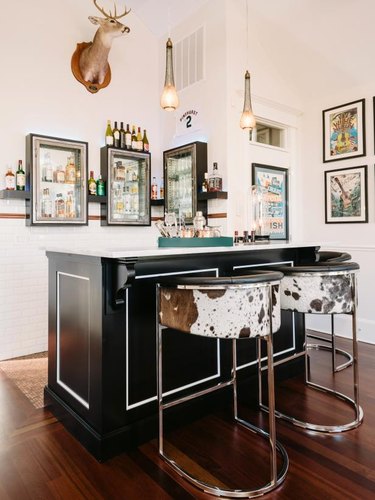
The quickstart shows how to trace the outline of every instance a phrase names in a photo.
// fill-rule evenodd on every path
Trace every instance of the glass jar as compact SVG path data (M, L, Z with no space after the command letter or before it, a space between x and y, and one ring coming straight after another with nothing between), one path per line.
M270 204L269 200L268 191L265 187L261 186L252 186L251 191L251 200L252 212L251 216L252 220L251 227L251 231L255 231L255 237L260 239L265 238L263 239L269 238L270 232Z

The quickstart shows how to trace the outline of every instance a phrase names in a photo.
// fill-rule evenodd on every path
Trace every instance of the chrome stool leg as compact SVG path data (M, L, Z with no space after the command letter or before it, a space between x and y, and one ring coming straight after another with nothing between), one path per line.
M353 356L348 352L342 349L336 347L336 338L334 328L334 316L332 313L331 318L331 327L330 338L324 337L323 336L311 333L308 333L307 336L312 339L326 342L332 345L328 345L317 343L307 343L307 349L331 351L332 359L332 371L337 372L341 371L353 364ZM336 361L336 353L346 358L347 361L337 366Z

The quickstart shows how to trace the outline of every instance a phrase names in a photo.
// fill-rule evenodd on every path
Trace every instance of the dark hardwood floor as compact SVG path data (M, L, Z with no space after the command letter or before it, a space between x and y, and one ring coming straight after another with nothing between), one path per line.
M156 439L104 463L98 463L64 428L47 409L37 410L0 370L0 500L53 499L203 499L212 497L200 492L172 473L158 457ZM265 498L291 499L295 500L346 499L366 500L375 498L375 345L360 343L360 396L365 415L364 422L359 428L342 434L328 435L304 431L277 420L278 439L286 446L290 460L289 473L283 485ZM224 409L181 428L168 432L168 450L184 462L185 466L207 480L214 476L220 477L221 484L236 487L254 487L267 480L268 460L267 450L259 438L231 422L229 409ZM304 415L318 423L335 423L353 417L342 403L311 389L306 392L301 377L279 384L277 391L277 404L290 413ZM341 391L349 391L351 387L351 368L332 377L329 367L329 352L312 352L313 378L328 380ZM242 415L261 425L267 425L267 416L247 406L241 409ZM349 346L350 342L340 339L341 346Z

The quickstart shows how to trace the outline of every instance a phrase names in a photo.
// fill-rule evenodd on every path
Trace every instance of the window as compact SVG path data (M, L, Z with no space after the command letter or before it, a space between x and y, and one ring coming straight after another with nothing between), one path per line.
M286 148L286 129L279 127L260 121L258 121L256 127L250 133L249 140L256 143L268 145L279 148Z

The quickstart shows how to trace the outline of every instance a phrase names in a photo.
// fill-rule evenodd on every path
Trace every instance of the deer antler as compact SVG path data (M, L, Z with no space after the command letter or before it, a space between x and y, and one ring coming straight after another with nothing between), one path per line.
M93 0L94 4L101 13L107 18L119 19L122 17L123 17L128 14L131 10L132 9L127 10L125 5L125 10L123 14L117 16L116 5L114 2L114 14L113 16L110 10L108 14L103 8L102 8L97 4L97 0Z

